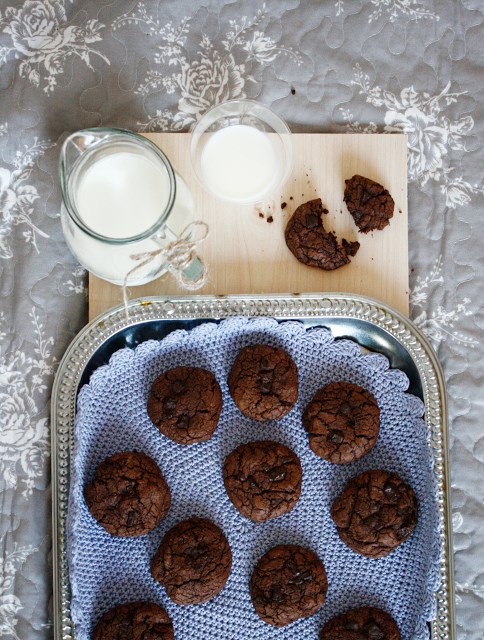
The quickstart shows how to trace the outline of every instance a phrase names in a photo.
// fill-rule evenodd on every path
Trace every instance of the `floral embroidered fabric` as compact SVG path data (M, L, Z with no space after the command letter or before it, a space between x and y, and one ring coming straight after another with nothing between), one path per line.
M484 12L482 0L278 0L229 2L225 0L113 0L1 0L0 5L0 536L3 579L0 583L0 636L44 640L52 634L49 607L52 592L49 442L49 402L55 368L72 338L87 320L86 275L68 251L62 236L59 217L61 197L57 171L59 148L68 132L101 124L143 131L188 130L208 107L228 98L245 97L260 100L286 119L294 131L365 132L403 131L408 135L410 289L411 317L434 344L448 380L458 635L467 640L481 640L482 630L474 623L481 616L484 576L484 543L481 531L484 495L476 482L484 461L482 371L482 295L484 235L481 231L483 143L482 75Z

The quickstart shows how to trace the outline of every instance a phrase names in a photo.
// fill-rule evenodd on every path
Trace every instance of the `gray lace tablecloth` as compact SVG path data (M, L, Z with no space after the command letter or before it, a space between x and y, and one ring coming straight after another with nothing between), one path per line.
M480 0L266 0L224 0L0 0L0 626L1 638L33 640L51 638L51 505L49 463L49 401L54 371L68 343L87 320L86 275L67 251L59 223L60 195L57 173L59 147L68 132L89 126L112 125L145 131L186 131L209 106L229 98L249 96L273 107L297 131L368 132L403 130L408 136L411 316L432 342L443 364L449 392L458 639L482 640L484 623L484 472L483 315L484 235L481 229L484 188L482 179L484 126L483 109L484 3Z

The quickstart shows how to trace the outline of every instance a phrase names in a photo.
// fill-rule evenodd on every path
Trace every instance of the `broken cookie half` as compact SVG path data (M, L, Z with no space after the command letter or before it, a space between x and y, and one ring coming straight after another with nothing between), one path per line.
M334 233L325 230L323 225L322 214L327 214L328 210L323 208L321 199L318 198L307 202L298 207L288 222L285 232L285 239L288 247L294 255L301 263L327 270L333 270L350 263L350 257L355 255L360 246L359 242L349 242L344 239L339 243Z
M388 224L394 213L394 201L388 190L380 184L368 178L359 175L355 175L350 179L345 181L344 201L360 232L367 233L371 231L384 229Z

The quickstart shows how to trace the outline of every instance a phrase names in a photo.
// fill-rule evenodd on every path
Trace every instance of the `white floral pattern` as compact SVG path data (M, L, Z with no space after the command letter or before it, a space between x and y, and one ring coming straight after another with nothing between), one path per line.
M462 584L456 581L455 584L455 599L456 605L460 605L463 599L463 595L472 595L478 598L480 601L484 600L484 587L481 587L475 584L470 584L466 582Z
M11 246L11 234L13 226L21 225L26 227L22 234L26 242L31 244L38 254L37 236L48 237L32 220L34 213L33 204L39 197L36 186L27 183L34 168L36 160L55 144L49 141L39 141L36 137L30 146L24 145L23 149L18 149L14 158L9 168L0 166L0 258L7 259L14 257Z
M429 274L425 277L417 276L416 281L410 292L410 304L414 323L419 327L436 346L445 338L472 347L478 345L478 341L456 330L456 325L460 318L471 315L470 298L465 298L451 310L445 309L439 304L430 311L429 297L436 285L443 285L444 281L442 274L442 255L439 256Z
M19 546L14 542L13 549L0 556L0 637L5 636L12 637L16 640L20 640L15 630L18 621L16 616L22 608L21 602L19 598L11 592L14 586L16 575L29 556L38 551L38 548L31 546ZM5 547L5 542L3 538L0 542L3 548Z
M64 4L59 0L26 0L21 7L7 7L2 16L0 12L0 30L11 37L11 45L0 47L0 66L13 56L20 59L19 76L27 78L35 86L40 86L42 82L45 93L52 93L57 83L56 77L64 71L67 60L74 56L80 59L92 70L91 57L97 56L103 59L106 64L110 64L106 57L89 45L101 40L100 32L106 27L97 20L90 20L83 26L68 25Z
M88 289L86 285L87 275L87 270L83 267L79 265L75 267L72 272L72 278L67 280L62 283L62 291L68 295L83 294L86 299L88 296Z
M391 23L401 16L406 16L413 20L430 19L438 21L439 17L436 13L428 10L422 3L417 0L371 0L371 3L375 8L369 17L369 22L375 21L383 16L387 17Z
M228 97L256 96L304 130L338 130L342 120L348 132L406 131L412 141L409 158L410 206L424 204L427 213L409 233L417 260L412 278L411 313L438 349L448 384L452 455L458 637L481 640L484 558L480 527L484 508L477 499L475 479L484 459L479 396L483 355L479 287L483 277L481 228L483 131L471 117L482 108L479 67L484 48L477 34L484 10L481 0L330 0L326 2L267 1L267 9L254 0L207 2L149 0L99 3L70 0L4 0L0 7L0 194L0 431L0 481L3 512L0 528L0 638L44 640L53 634L46 625L52 573L48 561L50 524L45 507L50 497L48 482L48 400L55 363L85 319L85 273L67 260L60 227L53 222L61 198L57 180L56 149L43 148L69 130L102 124L149 130L189 130L204 108ZM354 63L373 65L379 79L370 81ZM42 335L33 334L31 305ZM24 565L21 554L32 552L34 561ZM432 224L432 240L426 239L426 223ZM9 427L7 437L2 432L4 420Z
M421 3L416 0L370 0L371 5L375 7L368 17L368 22L371 23L383 17L387 18L390 22L394 22L399 18L403 16L413 20L429 19L438 21L439 17L436 13L429 10ZM336 15L340 15L344 13L344 4L345 0L336 0L335 4L336 10Z
M168 94L179 93L178 112L174 113L169 110L159 110L146 122L137 122L142 131L166 130L179 131L193 126L203 113L210 107L231 99L246 97L245 82L256 82L249 72L254 65L270 64L280 55L289 55L298 66L302 61L300 54L288 47L280 46L262 31L261 26L266 17L266 5L262 5L253 20L243 17L240 22L230 19L228 30L216 46L206 34L201 36L197 58L189 60L185 47L191 21L186 16L178 26L171 23L163 25L148 14L144 1L139 1L133 10L117 19L114 24L114 29L118 29L124 24L141 23L148 27L151 34L160 38L162 42L153 62L160 68L151 69L136 90L138 94L145 95L162 87ZM169 73L169 68L176 68Z
M39 400L44 402L57 362L51 353L55 338L43 336L45 329L39 318L37 310L34 306L29 314L34 328L35 343L32 356L27 355L26 351L20 349L9 352L6 348L12 337L6 327L5 315L0 312L0 423L2 427L0 434L0 476L6 488L15 488L21 484L25 496L31 493L37 481L44 473L44 464L49 452L49 430L47 417L42 417L42 408Z
M367 102L377 108L384 108L384 131L389 132L404 131L408 137L408 178L422 187L430 180L436 181L445 197L446 206L451 209L467 204L475 194L484 194L484 186L466 181L462 175L456 175L456 168L450 165L449 150L464 152L474 124L473 116L467 115L453 120L445 110L467 92L450 92L450 81L439 94L431 95L427 92L419 92L412 86L403 88L398 96L376 85L372 86L369 76L363 72L360 65L356 63L352 84L358 87L359 94L365 96ZM342 115L347 124L347 131L371 133L379 129L373 121L363 128L348 108L341 108Z

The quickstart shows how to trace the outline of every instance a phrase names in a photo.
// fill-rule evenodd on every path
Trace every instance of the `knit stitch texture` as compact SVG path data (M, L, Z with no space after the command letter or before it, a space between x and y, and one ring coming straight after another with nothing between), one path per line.
M317 640L319 631L329 618L351 607L366 605L381 607L394 615L404 640L423 640L428 637L426 621L434 615L433 593L438 586L439 525L428 433L423 417L424 405L419 399L407 393L408 379L402 371L390 369L388 360L379 354L365 354L350 340L337 340L324 328L306 330L302 324L264 319L231 318L219 323L206 323L188 331L176 330L161 341L146 341L133 350L125 348L113 354L108 365L98 368L79 393L68 522L68 547L72 595L72 617L76 626L76 640L87 640L102 613L118 603L135 600L151 600L167 608L178 640ZM350 478L365 470L378 468L394 471L413 487L419 503L419 520L412 537L383 559L369 559L351 551L339 538L330 514L331 503ZM157 461L172 491L172 506L166 519L150 534L136 538L112 537L91 517L83 497L83 486L92 479L96 466L110 454L127 450L144 451ZM224 530L234 555L231 575L222 593L202 605L176 606L150 575L150 562L164 533L179 521L193 515L209 517ZM274 439L291 447L300 459L304 473L300 501L290 513L261 525L249 521L236 511L225 492L222 477L223 460L239 444L259 439ZM250 574L260 555L279 543L304 545L316 551L327 569L329 587L326 602L316 616L276 629L259 619L251 603L248 588ZM347 465L334 465L319 458L309 449L308 438L301 422L302 412L317 390L327 383L343 379L368 389L377 399L381 412L380 436L373 450L361 460ZM187 446L179 445L164 437L147 417L146 404L151 384L159 374L178 365L201 366L214 372L223 392L223 409L216 432L210 441ZM240 348L256 342L284 347L296 361L299 377L299 400L291 412L281 420L259 423L243 416L229 395L226 378Z

